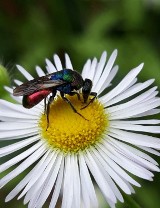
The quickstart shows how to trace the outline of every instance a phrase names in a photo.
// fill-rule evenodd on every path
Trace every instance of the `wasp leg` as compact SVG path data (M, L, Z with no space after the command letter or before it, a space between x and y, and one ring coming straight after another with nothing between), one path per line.
M87 107L92 103L93 103L93 102L96 98L97 97L97 93L95 92L91 92L90 95L93 96L95 96L91 99L90 100L88 103L88 104L81 108L81 110L86 108Z
M73 111L84 119L87 120L84 116L79 113L78 112L73 105L70 100L65 97L63 92L60 92L62 99L69 104ZM69 93L69 95L70 95L70 94Z
M45 115L47 111L47 107L46 98L44 98L44 113Z
M54 100L54 98L56 94L56 92L53 92L52 95L51 97L50 95L46 108L47 121L47 125L46 132L49 126L49 117L50 109L50 105Z
M77 95L78 100L82 100L80 98L80 94L77 92L70 92L69 95L72 96Z

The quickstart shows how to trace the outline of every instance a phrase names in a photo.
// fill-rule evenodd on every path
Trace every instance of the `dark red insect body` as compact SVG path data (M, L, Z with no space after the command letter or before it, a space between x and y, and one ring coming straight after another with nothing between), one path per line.
M23 96L23 105L24 107L29 109L33 107L39 103L51 93L52 92L48 89L43 89L45 90L41 90L30 95L27 95Z

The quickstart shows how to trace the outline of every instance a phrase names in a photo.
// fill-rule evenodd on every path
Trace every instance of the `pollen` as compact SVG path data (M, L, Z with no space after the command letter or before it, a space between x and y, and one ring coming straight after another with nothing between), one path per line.
M108 116L105 111L103 106L97 99L92 103L85 108L81 109L86 105L81 101L83 100L78 100L77 96L67 96L67 97L75 108L79 114L75 113L69 104L64 101L59 95L50 105L49 119L48 128L47 125L47 118L46 114L42 113L39 123L40 133L42 137L48 144L51 148L59 150L64 153L76 153L80 151L83 151L90 148L94 146L104 138L104 135L108 128L109 124Z

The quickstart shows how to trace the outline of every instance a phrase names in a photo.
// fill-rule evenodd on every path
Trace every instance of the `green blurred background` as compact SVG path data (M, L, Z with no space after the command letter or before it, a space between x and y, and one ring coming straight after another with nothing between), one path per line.
M45 58L52 60L53 53L57 53L64 61L64 53L66 52L70 55L73 65L77 70L81 71L83 65L87 58L96 56L98 58L105 49L110 55L114 48L118 48L119 54L116 63L120 66L120 70L116 79L119 80L132 68L144 61L144 69L140 75L140 80L146 80L152 78L156 78L155 85L160 85L160 17L160 0L84 0L80 1L72 0L59 0L55 1L51 0L42 1L30 0L2 0L0 3L0 62L8 69L9 79L5 79L1 75L0 82L0 98L7 98L7 94L2 90L2 84L6 84L13 83L12 79L19 76L16 69L15 64L19 64L23 66L35 76L34 67L38 65L44 68L45 64ZM147 182L139 180L142 185L142 189L136 189L136 194L132 197L144 208L159 208L160 196L160 174L155 174L155 178L154 182ZM0 191L0 207L3 208L18 208L27 207L22 204L22 199L20 202L15 200L5 204L4 199L7 194L21 178L17 178ZM131 207L126 205L118 203L117 208ZM107 207L103 199L100 208Z

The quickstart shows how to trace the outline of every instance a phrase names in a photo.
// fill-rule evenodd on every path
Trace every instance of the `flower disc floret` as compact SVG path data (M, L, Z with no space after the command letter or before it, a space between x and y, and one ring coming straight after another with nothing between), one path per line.
M106 113L102 104L97 100L85 108L81 110L83 106L82 101L78 100L77 96L69 97L68 98L77 110L83 117L82 117L74 112L68 103L66 103L59 95L56 100L52 103L50 107L49 120L49 126L47 129L47 121L46 114L41 114L40 124L39 124L42 136L47 142L51 147L55 148L67 153L70 152L76 152L84 150L93 146L103 138L104 131L106 131L108 125L109 125Z

